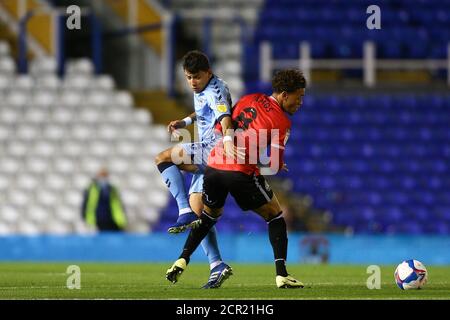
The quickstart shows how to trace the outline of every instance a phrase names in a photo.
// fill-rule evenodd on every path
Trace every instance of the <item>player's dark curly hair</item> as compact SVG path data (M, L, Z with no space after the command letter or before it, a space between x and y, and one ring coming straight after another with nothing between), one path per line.
M202 52L195 50L193 51L188 51L183 58L183 69L188 72L194 74L199 72L200 71L207 71L210 69L210 65L208 57Z
M284 91L290 93L300 89L306 88L306 80L303 74L300 70L296 69L287 69L278 71L273 77L272 80L272 88L275 93L280 93Z

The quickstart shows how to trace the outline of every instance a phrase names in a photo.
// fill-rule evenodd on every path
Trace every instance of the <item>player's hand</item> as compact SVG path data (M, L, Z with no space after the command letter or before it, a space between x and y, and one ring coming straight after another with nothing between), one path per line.
M234 144L234 142L229 140L230 141L224 141L224 152L226 156L227 157L235 159L239 159L244 160L245 158L245 148L241 147L236 147Z
M168 132L171 133L175 130L177 129L186 127L186 123L182 120L173 120L175 121L171 121L167 127Z
M168 132L175 138L179 138L180 136L180 134L178 130L177 129L186 127L186 125L185 121L181 120L174 120L176 121L171 121L167 127Z
M286 164L287 163L283 163L281 170L288 172L289 170Z

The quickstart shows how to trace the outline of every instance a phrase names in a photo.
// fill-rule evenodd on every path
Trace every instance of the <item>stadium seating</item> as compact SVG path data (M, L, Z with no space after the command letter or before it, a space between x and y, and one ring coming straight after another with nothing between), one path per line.
M243 81L243 72L242 55L245 45L241 40L251 35L253 29L258 19L258 10L265 0L249 0L245 1L233 0L212 1L206 0L199 1L183 0L172 0L168 1L161 1L166 5L168 9L177 14L181 19L183 26L183 33L192 37L201 39L201 47L199 48L208 53L213 63L213 72L225 80L229 86L232 99L235 101L243 94L245 87ZM178 77L182 79L184 76L180 67ZM209 27L205 26L209 23Z
M421 0L384 2L380 4L382 25L380 30L369 30L366 26L366 20L369 16L366 12L367 7L375 3L368 1L322 1L266 0L260 12L258 25L255 32L253 44L246 47L244 54L246 63L245 74L245 82L252 82L258 80L259 52L259 42L264 41L270 41L273 46L273 53L274 59L299 59L299 42L308 41L311 45L311 55L313 59L358 58L362 57L363 42L367 40L375 41L378 58L403 59L447 59L447 46L450 41L450 1L427 1Z
M164 126L152 124L152 116L148 111L135 108L132 96L128 92L116 90L112 77L93 74L92 64L87 58L68 62L66 76L61 79L56 75L56 62L50 58L37 59L32 62L29 74L17 75L14 60L9 56L9 44L0 41L0 216L0 235L19 233L27 234L89 232L81 219L80 209L83 190L100 167L106 165L110 170L112 180L121 190L132 231L147 231L158 221L161 208L165 207L168 197L168 193L152 161L157 152L170 146Z
M361 95L307 95L303 108L293 119L293 128L289 142L291 150L286 156L290 171L286 177L294 180L294 191L313 195L316 206L330 209L334 216L333 223L352 227L357 232L450 233L449 155L450 147L450 96L446 94L421 94Z
M293 127L285 154L290 173L280 173L282 177L293 181L293 190L301 194L311 194L315 207L328 210L333 214L332 223L357 233L450 234L450 126L450 97L449 93L345 94L308 94L301 109L292 119ZM220 230L239 232L265 231L266 227L262 219L253 214L245 215L229 197L222 217L216 227ZM164 211L161 222L164 227L176 218L176 203L170 200L168 208ZM270 86L264 85L260 87L249 88L250 92L264 91L270 94Z

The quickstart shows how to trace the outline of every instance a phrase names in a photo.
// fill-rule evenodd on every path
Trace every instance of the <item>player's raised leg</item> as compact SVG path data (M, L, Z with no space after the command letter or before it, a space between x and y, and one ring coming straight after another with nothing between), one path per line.
M190 207L189 200L184 178L179 168L172 160L172 154L178 154L183 160L184 150L181 146L177 145L158 154L155 159L155 162L162 176L164 181L172 195L175 199L177 203L179 212L179 216L176 222L168 230L168 232L173 233L183 232L189 227L194 226L197 220L197 216Z

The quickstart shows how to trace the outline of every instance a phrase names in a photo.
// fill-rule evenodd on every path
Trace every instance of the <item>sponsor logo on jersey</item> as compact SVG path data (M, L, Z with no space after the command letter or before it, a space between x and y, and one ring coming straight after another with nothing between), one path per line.
M222 113L228 112L227 111L227 106L224 104L218 104L217 106L217 110Z

